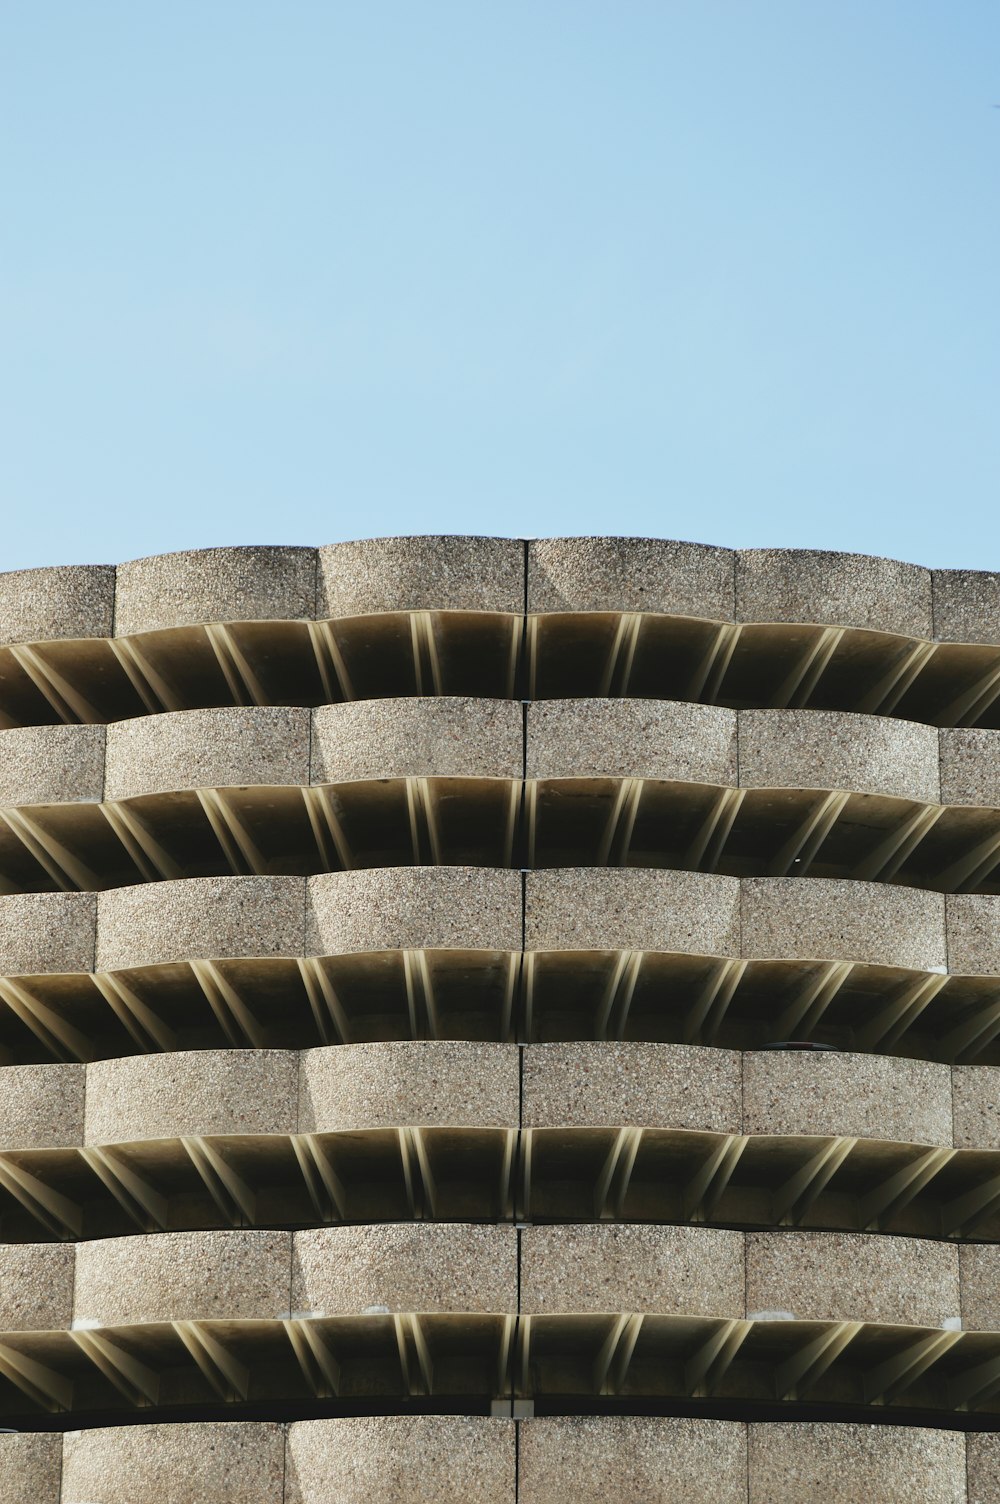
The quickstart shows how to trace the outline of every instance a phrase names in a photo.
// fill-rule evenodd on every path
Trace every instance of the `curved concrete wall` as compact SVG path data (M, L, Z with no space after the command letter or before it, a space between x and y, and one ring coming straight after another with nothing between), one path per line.
M106 798L117 799L164 791L246 785L307 785L309 781L310 746L310 713L305 709L251 706L173 712L114 723L107 728Z
M951 1143L952 1113L949 1067L925 1061L839 1053L761 1052L745 1056L743 1079L743 1119L745 1132L784 1135L838 1135L939 1145Z
M780 549L741 550L736 556L736 619L746 622L819 622L926 638L933 636L931 572L924 568L881 557L812 550Z
M175 960L277 955L294 956L303 954L305 880L295 877L255 876L245 877L192 878L113 889L99 894L96 966L106 970L143 966Z
M880 794L932 803L940 801L938 733L934 728L884 717L811 710L748 710L739 712L739 782L741 787L827 789Z
M146 1237L124 1237L79 1244L76 1251L74 1310L76 1321L108 1326L195 1319L253 1320L278 1318L289 1310L291 1236L289 1232L229 1229L224 1231L161 1233Z
M196 1492L186 1493L200 1504L280 1504L284 1479L285 1436L283 1426L269 1422L245 1422L238 1425L182 1423L167 1426L139 1425L68 1433L64 1441L61 1504L173 1504L184 1499L189 1480Z
M363 615L392 611L431 610L462 610L522 614L524 601L523 545L516 539L469 536L418 536L361 540L320 547L317 613L320 617Z
M93 1062L87 1069L85 1143L96 1144L197 1135L290 1134L297 1130L298 1059L293 1053L279 1050L206 1050Z
M518 1268L517 1235L513 1228L431 1223L426 1225L388 1224L358 1227L327 1227L294 1234L291 1298L292 1310L354 1314L381 1308L398 1312L515 1313L518 1309Z
M269 547L224 547L146 557L118 565L115 604L115 631L122 636L204 623L312 618L316 597L316 550L311 548Z
M414 867L377 869L317 875L308 880L305 937L307 955L413 947L476 949L521 949L521 882L516 873L485 868Z
M312 783L317 784L347 780L425 776L521 778L523 762L523 732L521 708L516 702L456 697L356 701L321 707L313 712Z
M90 893L37 893L0 896L0 975L87 971L94 969L97 919L97 895Z
M114 566L59 566L23 570L0 574L0 643L14 643L110 636L114 629L114 600L116 572Z
M342 1129L429 1125L517 1127L518 1121L518 1052L516 1046L438 1041L348 1045L303 1051L302 1058L299 1115L301 1132L331 1132Z
M588 868L532 872L526 876L525 945L528 950L638 948L705 954L736 955L739 948L739 880L711 874L657 870Z
M374 1498L405 1500L419 1504L512 1504L515 1497L515 1430L510 1422L474 1417L444 1417L428 1416L337 1419L293 1426L289 1431L285 1504L366 1504Z
M679 1316L740 1318L744 1317L745 1243L742 1233L712 1228L624 1225L530 1227L522 1233L521 1309L538 1314L614 1313L622 1310Z
M81 800L99 801L104 797L105 726L81 724L14 728L0 731L0 805L30 804Z
M541 701L527 707L526 770L528 778L638 777L736 786L738 782L737 712L721 707L652 700L590 699Z
M946 967L945 900L941 894L883 884L844 880L797 878L748 878L740 883L742 939L743 955L752 958L787 958L852 960L919 969L937 969Z
M749 1313L785 1311L802 1321L862 1321L885 1324L910 1324L941 1327L964 1312L959 1275L959 1250L957 1245L878 1235L782 1231L747 1234L746 1252L746 1305ZM967 1326L983 1324L969 1319Z
M3 1504L174 1504L195 1496L201 1504L359 1504L373 1497L413 1500L413 1504L531 1504L602 1504L610 1497L636 1504L797 1504L910 1504L997 1504L998 1437L925 1428L789 1421L745 1424L736 1421L623 1416L539 1418L521 1427L516 1456L513 1421L463 1416L379 1416L296 1422L287 1429L265 1422L121 1426L68 1433L64 1436L0 1435ZM183 1493L188 1479L197 1493Z
M575 1126L660 1126L728 1133L740 1131L741 1093L740 1057L735 1052L680 1045L623 1043L605 1044L536 1045L524 1051L522 1117L524 1127Z

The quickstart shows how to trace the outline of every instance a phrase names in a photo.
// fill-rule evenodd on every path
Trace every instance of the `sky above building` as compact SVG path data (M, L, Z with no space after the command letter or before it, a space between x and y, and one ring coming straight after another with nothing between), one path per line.
M843 0L835 6L773 0L508 0L507 4L221 0L170 5L47 0L0 11L0 567L105 560L229 542L311 543L406 532L639 533L742 546L785 544L884 553L931 565L1000 568L1000 9L990 0Z

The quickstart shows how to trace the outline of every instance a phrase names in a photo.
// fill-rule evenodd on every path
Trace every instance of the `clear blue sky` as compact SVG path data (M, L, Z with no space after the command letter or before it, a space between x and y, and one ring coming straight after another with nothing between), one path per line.
M435 0L150 0L7 0L0 24L0 567L119 558L221 542L316 542L394 532L636 532L740 545L785 543L886 553L930 564L1000 567L1000 7L992 0L796 0L508 0L503 5Z

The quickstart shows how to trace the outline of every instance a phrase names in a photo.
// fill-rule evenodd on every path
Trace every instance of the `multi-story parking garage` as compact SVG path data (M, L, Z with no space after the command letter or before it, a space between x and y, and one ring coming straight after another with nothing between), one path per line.
M1 1504L353 1504L367 1502L794 1504L817 1500L998 1504L1000 1480L1000 577L832 554L725 550L651 540L394 539L314 549L231 549L0 576L0 1236L0 1478Z

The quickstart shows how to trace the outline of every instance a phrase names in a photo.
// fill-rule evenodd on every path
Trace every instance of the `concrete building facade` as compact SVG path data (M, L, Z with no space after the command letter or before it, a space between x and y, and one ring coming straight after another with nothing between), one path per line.
M1000 1503L1000 575L921 568L878 558L629 539L516 539L393 538L318 548L236 548L0 576L0 1504L466 1504L656 1504Z

